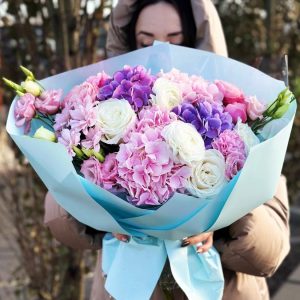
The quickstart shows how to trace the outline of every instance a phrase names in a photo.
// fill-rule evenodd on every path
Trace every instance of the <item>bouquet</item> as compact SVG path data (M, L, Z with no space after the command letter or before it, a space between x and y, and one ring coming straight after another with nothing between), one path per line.
M20 85L5 80L19 95L11 109L7 129L28 158L58 202L78 220L99 230L124 233L134 236L131 242L125 245L107 235L104 240L103 269L107 275L106 288L117 299L146 299L150 297L168 255L174 278L190 299L219 299L222 294L223 283L219 257L213 248L207 255L198 256L194 248L180 249L178 239L186 236L227 226L260 204L272 197L280 173L295 110L293 94L279 82L239 63L206 52L161 44L94 65L55 76L39 83L30 71L22 67L28 79ZM279 150L269 161L265 157L276 143ZM138 278L140 283L135 296L131 294L133 286ZM231 67L233 71L229 74L216 74L222 70ZM271 86L272 90L261 89L262 82ZM250 74L257 77L245 82L244 78ZM200 63L191 65L190 57ZM176 60L176 55L181 55L186 59ZM22 135L22 130L34 139ZM252 185L264 187L253 190ZM210 65L217 65L213 72Z

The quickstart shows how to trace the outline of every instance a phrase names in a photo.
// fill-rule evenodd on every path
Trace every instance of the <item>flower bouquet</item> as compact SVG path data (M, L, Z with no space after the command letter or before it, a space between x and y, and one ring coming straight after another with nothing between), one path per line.
M81 222L101 231L124 233L133 236L129 243L121 243L109 234L105 236L103 244L103 272L107 274L106 289L115 299L149 299L168 257L174 278L190 299L218 299L222 297L223 281L222 270L218 254L212 249L203 255L198 255L195 247L181 248L179 239L206 231L212 231L229 225L273 196L281 170L296 108L293 96L283 83L239 62L202 51L166 44L159 44L152 47L136 51L92 65L57 75L38 82L30 71L22 68L28 79L19 86L6 80L7 84L14 88L19 95L11 107L7 124L8 132L29 160L59 204Z

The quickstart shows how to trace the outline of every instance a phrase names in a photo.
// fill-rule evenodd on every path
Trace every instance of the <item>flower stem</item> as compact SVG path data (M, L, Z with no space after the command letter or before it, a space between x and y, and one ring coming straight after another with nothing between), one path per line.
M54 123L50 124L45 120L45 117L39 115L39 114L35 114L37 115L33 118L40 120L48 126L53 129L53 124Z

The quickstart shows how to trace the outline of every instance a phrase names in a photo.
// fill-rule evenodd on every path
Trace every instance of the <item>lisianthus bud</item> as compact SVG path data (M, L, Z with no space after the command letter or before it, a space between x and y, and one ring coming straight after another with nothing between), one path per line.
M27 92L31 94L36 97L40 95L42 91L41 87L35 82L30 80L26 80L26 81L21 83L21 85L26 91Z
M20 67L23 72L27 77L28 79L32 80L36 79L35 78L32 72L28 69L23 66L20 66Z
M94 151L96 150L92 150L93 156L94 156L99 160L97 161L104 162L104 156L99 152Z
M13 89L17 92L23 93L23 94L25 93L25 89L23 87L4 77L2 77L3 80L5 84Z
M93 155L93 151L90 149L89 149L82 147L82 149L81 149L84 154L88 157L94 156Z
M281 106L285 105L286 104L290 103L291 98L293 95L291 91L287 88L281 92L278 97L278 105Z
M51 131L47 129L42 126L38 129L37 129L33 137L36 138L45 140L49 141L54 142L56 141L56 137L54 133Z
M289 107L289 104L291 103L286 103L288 104L285 104L279 107L275 112L272 117L274 118L272 119L278 119L282 117L287 111Z
M75 153L77 157L82 158L83 158L84 155L80 148L79 148L75 146L73 146L72 149Z
M286 89L279 93L279 94L277 98L268 108L264 114L264 116L267 116L272 117L276 119L281 117L287 110L287 108L280 109L282 108L280 107L287 105L287 107L293 98L293 95L291 91L287 88ZM284 112L282 115L281 112L284 111ZM276 114L276 117L274 117L274 114Z

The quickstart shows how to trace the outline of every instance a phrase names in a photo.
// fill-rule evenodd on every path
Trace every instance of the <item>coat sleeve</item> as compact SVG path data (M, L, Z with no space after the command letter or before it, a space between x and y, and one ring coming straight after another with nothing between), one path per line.
M270 200L257 208L227 228L227 238L223 234L223 238L216 240L215 246L220 253L223 267L232 271L244 273L256 276L270 276L275 272L290 250L289 212L289 209L286 182L285 178L281 176L275 196Z
M65 245L75 249L100 249L102 245L102 238L105 233L97 231L81 223L69 214L60 206L57 203L50 193L48 192L45 199L45 206L44 223L50 230L55 239Z
M227 47L224 34L223 29L219 15L212 1L210 0L191 0L195 22L196 28L196 48L216 53L216 54L228 57Z

